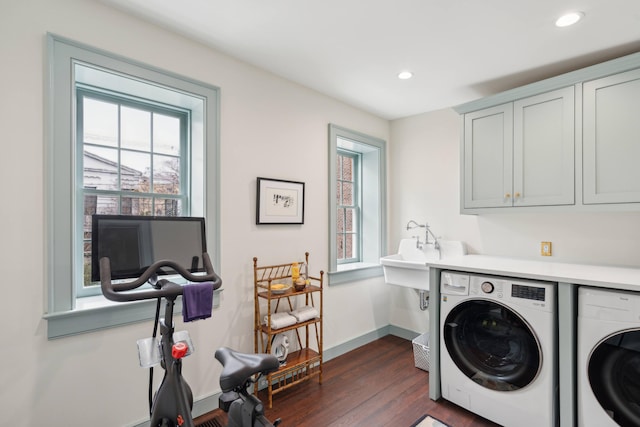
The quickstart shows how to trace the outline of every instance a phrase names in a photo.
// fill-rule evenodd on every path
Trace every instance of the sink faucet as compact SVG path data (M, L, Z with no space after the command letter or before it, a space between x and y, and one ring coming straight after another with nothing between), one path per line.
M426 226L427 225L419 224L414 220L410 220L406 225L406 229L408 230L416 228L425 228ZM414 236L416 239L416 248L418 249L422 249L423 242L420 241L420 236ZM426 235L428 239L428 232Z
M406 224L406 229L408 230L416 228L425 228L425 241L420 243L420 237L416 235L416 248L421 249L423 244L430 245L429 239L429 235L431 235L434 241L433 244L435 249L439 251L440 249L440 245L437 238L430 229L430 227L427 223L423 224L418 224L415 220L411 220Z

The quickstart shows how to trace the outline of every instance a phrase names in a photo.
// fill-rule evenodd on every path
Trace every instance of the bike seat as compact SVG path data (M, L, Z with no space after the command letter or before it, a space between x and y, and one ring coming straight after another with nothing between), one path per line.
M226 347L221 347L215 353L215 358L222 364L223 368L220 378L220 385L222 392L227 392L232 391L244 385L247 379L251 376L258 373L268 373L278 369L279 363L276 357L270 354L251 354L238 352Z

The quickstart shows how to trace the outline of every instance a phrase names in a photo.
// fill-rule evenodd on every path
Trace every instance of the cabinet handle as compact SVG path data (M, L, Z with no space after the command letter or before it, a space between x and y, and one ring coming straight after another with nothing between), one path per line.
M506 200L507 199L511 197L511 194L510 193L506 193L505 196Z
M517 192L514 194L515 198L518 198L522 195L518 192Z

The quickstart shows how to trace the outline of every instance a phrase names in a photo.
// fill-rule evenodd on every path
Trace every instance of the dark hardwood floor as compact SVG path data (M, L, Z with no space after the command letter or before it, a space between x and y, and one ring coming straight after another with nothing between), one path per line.
M408 427L426 413L454 427L496 427L497 425L444 400L436 402L429 399L428 373L414 366L412 341L389 335L325 363L323 373L323 384L319 384L316 378L274 395L272 409L267 409L266 414L270 420L282 419L281 427L365 426L370 427L387 426ZM266 393L260 392L259 397L264 402L268 401Z

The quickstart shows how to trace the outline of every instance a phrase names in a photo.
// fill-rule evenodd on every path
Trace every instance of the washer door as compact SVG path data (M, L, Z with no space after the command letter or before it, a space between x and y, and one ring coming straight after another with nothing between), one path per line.
M615 334L596 346L589 359L588 366L589 381L595 397L607 413L622 427L631 426L640 426L640 330L633 330Z
M485 300L471 300L462 303L452 309L444 322L443 335L448 354L456 365L465 375L478 384L486 388L499 391L514 391L527 386L536 378L542 364L541 348L536 336L529 326L516 312L501 304Z

